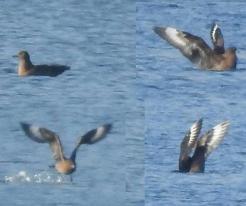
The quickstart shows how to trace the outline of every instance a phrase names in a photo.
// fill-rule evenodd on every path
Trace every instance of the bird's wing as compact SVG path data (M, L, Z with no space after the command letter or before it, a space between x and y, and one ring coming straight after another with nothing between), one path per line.
M214 22L212 25L210 33L211 39L212 42L214 47L214 51L219 54L223 54L225 52L224 45L224 40L222 32L218 25Z
M193 149L194 148L196 147L198 137L200 133L202 126L202 119L199 119L199 120L192 124L192 125L186 134L181 143L180 148L180 158L183 159L189 157L189 156Z
M104 125L99 127L95 129L91 130L82 136L81 136L79 141L78 144L93 144L103 139L110 130L112 127L112 125L110 124L106 124Z
M182 54L186 57L192 62L196 64L201 64L202 60L208 56L209 56L212 50L211 49L202 38L199 37L191 34L187 32L177 30L177 29L170 27L154 27L154 31L162 38L164 39L170 44L181 51Z
M59 161L64 159L63 149L59 136L55 133L45 128L43 128L33 125L22 122L21 121L21 126L27 136L31 139L39 143L49 143L51 149L53 154L53 159L54 157L55 161Z
M77 150L81 144L92 144L96 143L106 137L106 136L110 130L111 130L112 126L111 124L106 124L104 125L99 127L95 129L91 130L79 138L75 148L72 153L71 155L71 159L74 160L75 160Z
M205 146L206 150L205 154L205 158L207 158L211 152L215 150L217 148L224 138L228 130L229 126L229 121L225 121L217 125L210 130L201 137L198 143L199 146Z

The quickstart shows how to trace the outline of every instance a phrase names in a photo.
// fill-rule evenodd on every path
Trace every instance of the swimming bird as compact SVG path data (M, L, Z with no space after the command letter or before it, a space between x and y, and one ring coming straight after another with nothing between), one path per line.
M41 76L47 76L54 77L64 72L65 71L70 69L70 67L69 66L61 65L53 64L55 65L33 65L31 61L30 56L27 51L20 51L18 54L13 56L14 57L18 57L19 61L18 68L18 75L21 76L28 76L32 75Z
M69 174L73 173L76 169L76 157L77 151L79 148L81 144L86 144L88 145L96 143L101 140L107 135L110 130L112 126L111 124L106 124L95 129L91 130L79 138L77 143L69 158L68 158L64 156L62 144L58 135L54 132L48 129L22 122L21 121L21 126L27 136L31 139L39 143L48 143L50 147L53 154L53 157L55 161L55 165L54 166L58 173L65 174Z
M202 119L200 119L193 124L186 134L180 145L179 167L179 171L182 172L204 172L205 168L205 163L207 159L207 158L211 153L213 151L217 148L223 139L228 130L229 125L229 121L225 121L217 125L210 130L204 134L199 138L198 139L202 126ZM193 150L194 150L192 158L191 155Z
M201 38L197 36L191 34L187 32L181 31L175 28L169 27L153 27L154 32L164 39L170 44L176 48L180 50L181 53L197 66L202 69L206 69L210 70L219 71L232 70L236 68L237 60L236 51L236 47L231 47L224 50L224 40L221 29L219 27L217 23L213 23L211 28L210 35L213 44L213 48L210 48L206 42Z

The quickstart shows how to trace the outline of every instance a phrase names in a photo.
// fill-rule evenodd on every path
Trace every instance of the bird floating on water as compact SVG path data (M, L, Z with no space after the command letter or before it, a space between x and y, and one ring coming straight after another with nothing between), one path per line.
M13 56L13 57L17 57L19 58L18 71L18 75L21 76L29 76L33 75L38 76L47 76L54 77L64 72L65 71L70 69L70 67L68 66L55 64L47 65L46 64L42 65L36 65L32 64L30 57L30 56L27 51L20 51L18 54Z

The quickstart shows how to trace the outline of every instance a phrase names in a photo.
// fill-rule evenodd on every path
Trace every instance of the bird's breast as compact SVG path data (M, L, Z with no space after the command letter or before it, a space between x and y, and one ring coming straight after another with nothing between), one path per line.
M73 172L74 172L74 171L76 167L74 163L72 162L74 161L68 160L62 160L64 161L60 161L56 163L55 167L58 172L64 174L69 174Z

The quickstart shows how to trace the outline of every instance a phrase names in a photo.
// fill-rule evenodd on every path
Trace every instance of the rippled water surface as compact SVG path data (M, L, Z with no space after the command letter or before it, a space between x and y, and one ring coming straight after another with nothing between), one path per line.
M245 50L246 18L245 13L246 3L242 1L212 1L166 1L162 3L155 1L151 3L137 3L137 43L136 60L139 84L139 96L144 100L145 112L145 205L225 205L246 205L246 180L245 176L246 170L246 156L245 121L246 69L245 64L246 55ZM226 46L236 46L239 60L236 72L211 72L201 71L194 66L175 49L157 36L152 30L152 26L173 26L200 36L210 44L209 30L213 20L217 20L223 31ZM212 127L221 121L227 119L231 121L229 133L220 147L209 156L204 174L198 174L192 175L173 172L178 167L179 146L184 134L194 121L202 117L204 118L204 131Z
M1 132L0 159L0 190L1 204L8 205L104 205L143 205L143 131L139 125L138 118L143 120L141 109L136 97L135 42L135 4L130 1L81 1L77 0L67 1L55 1L42 0L38 1L1 1L0 8L1 41L0 46L0 128ZM64 146L65 154L69 155L73 148L78 137L89 130L107 122L113 122L113 130L105 140L95 145L81 146L77 156L77 170L73 175L73 183L68 178L58 174L52 169L48 167L53 161L48 145L33 142L25 136L19 125L19 121L25 121L46 127L58 133ZM70 70L55 78L45 77L33 77L21 78L16 75L17 60L11 57L23 49L28 51L34 64L49 63L65 64L71 66Z

